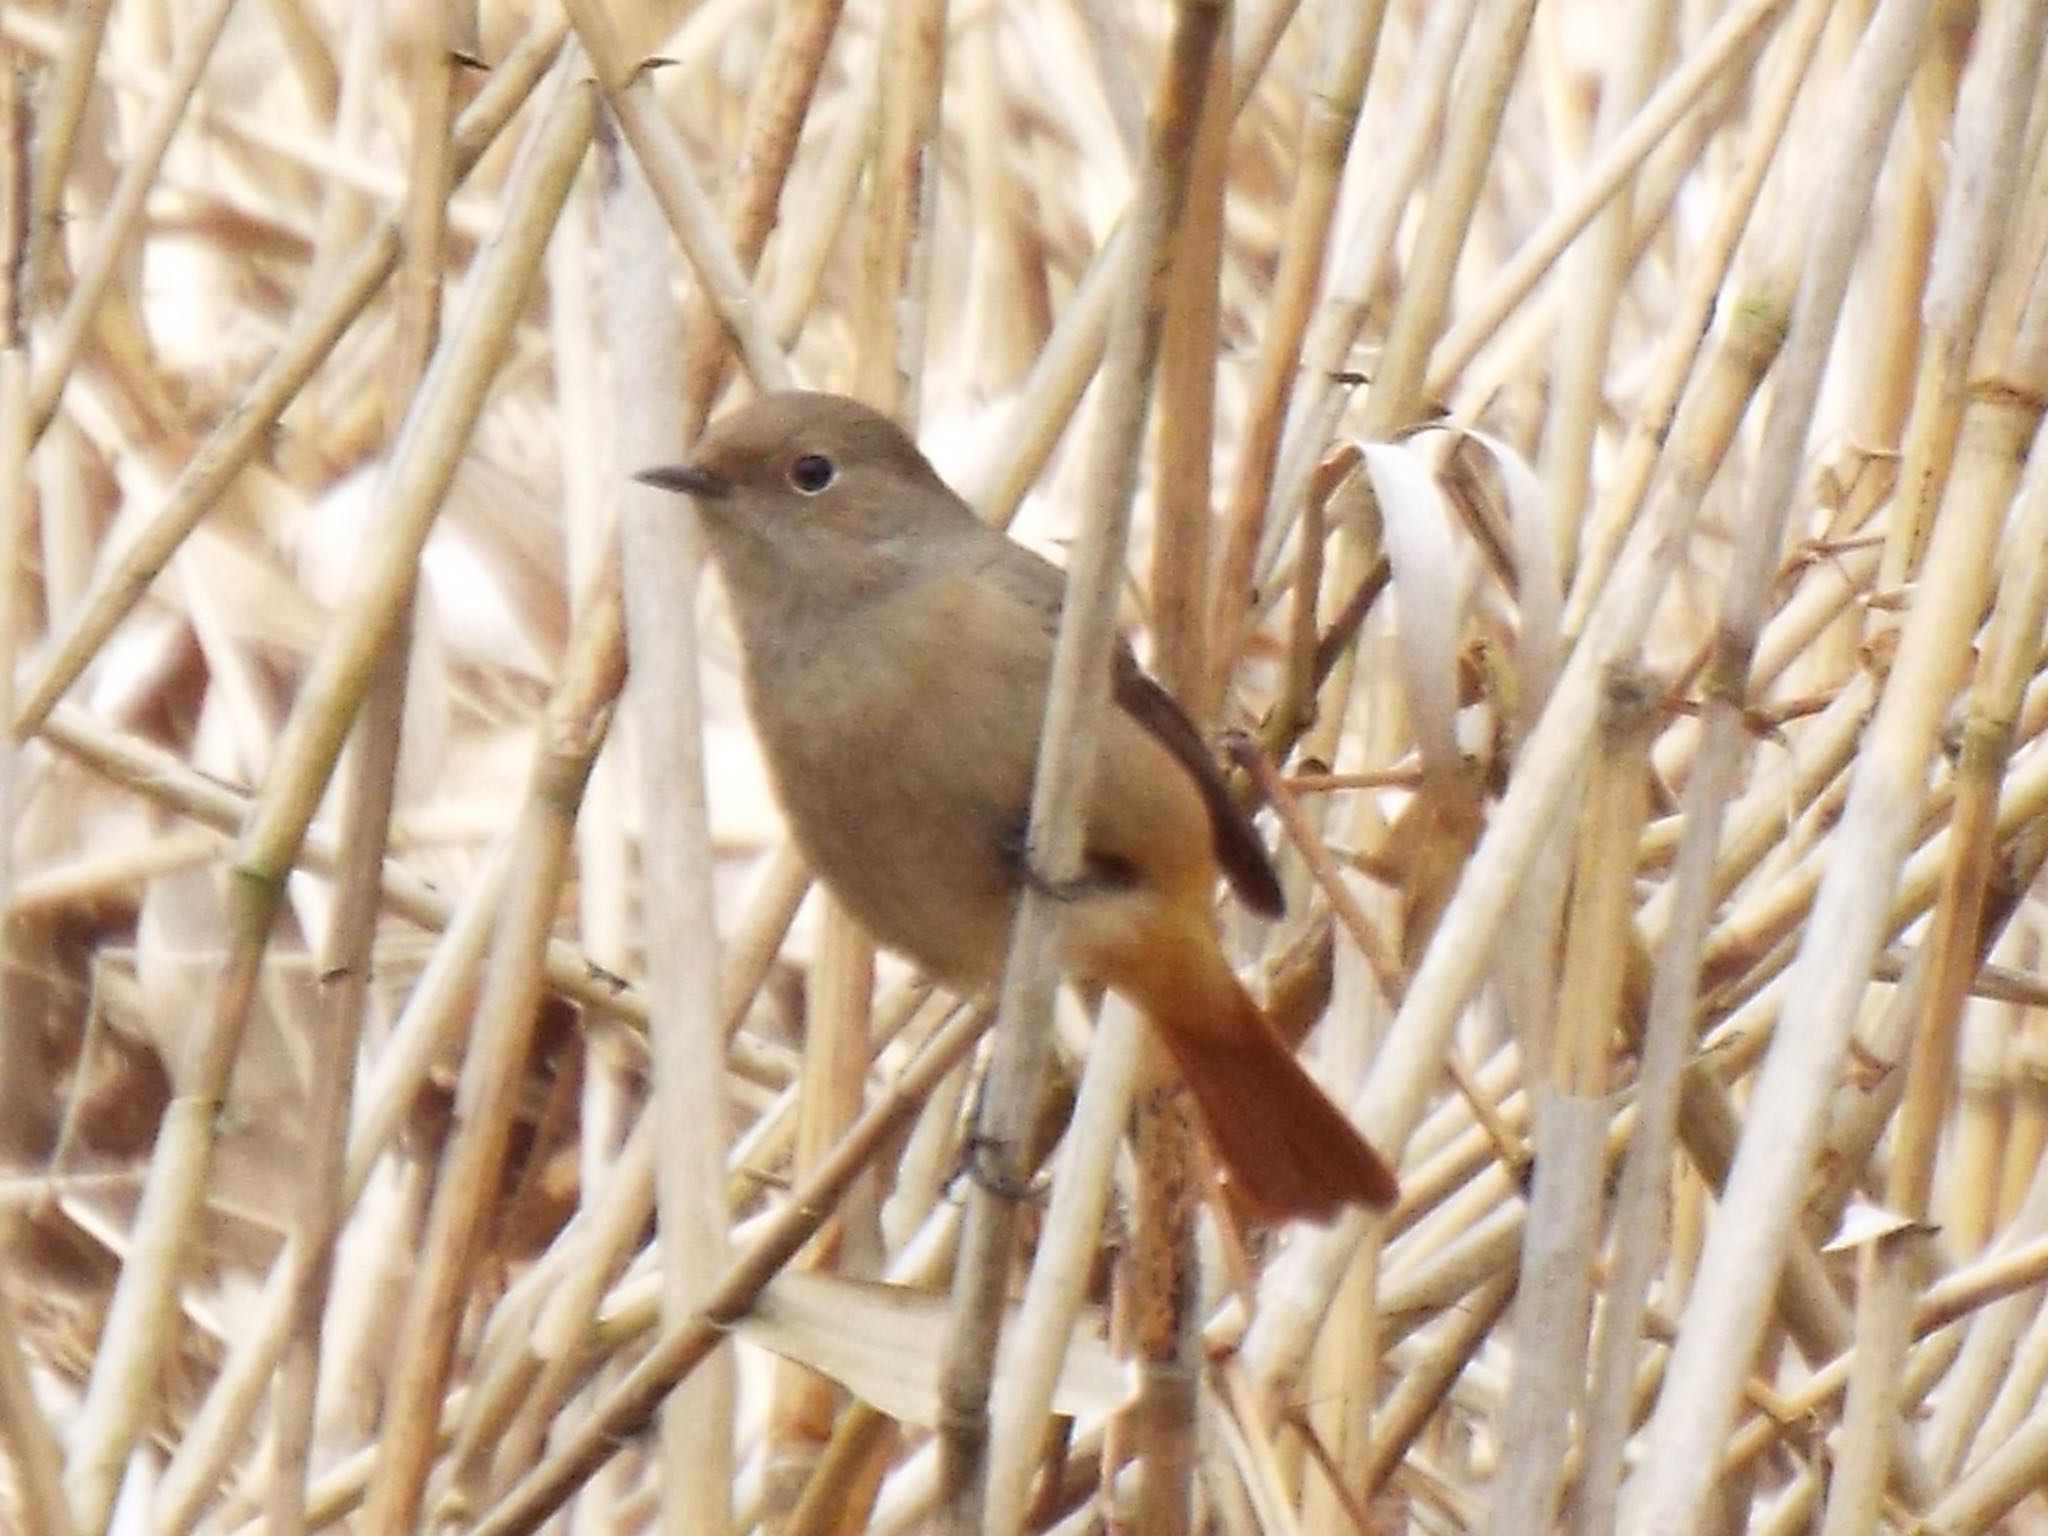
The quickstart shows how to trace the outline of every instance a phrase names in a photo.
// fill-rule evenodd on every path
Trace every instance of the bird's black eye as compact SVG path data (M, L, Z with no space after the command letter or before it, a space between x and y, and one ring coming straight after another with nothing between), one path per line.
M792 460L788 470L788 481L793 488L806 495L815 495L827 489L836 479L837 467L830 458L817 454L802 454Z

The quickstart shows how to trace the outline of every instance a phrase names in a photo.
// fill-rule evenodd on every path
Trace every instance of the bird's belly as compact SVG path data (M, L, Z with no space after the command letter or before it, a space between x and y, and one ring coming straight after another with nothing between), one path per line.
M956 690L941 678L899 679L904 685L866 696L833 690L827 674L818 685L783 696L792 728L763 731L763 747L795 842L823 882L879 944L902 953L938 978L966 989L991 984L1000 970L1018 890L1013 845L1028 809L1039 699L1021 705L984 686Z

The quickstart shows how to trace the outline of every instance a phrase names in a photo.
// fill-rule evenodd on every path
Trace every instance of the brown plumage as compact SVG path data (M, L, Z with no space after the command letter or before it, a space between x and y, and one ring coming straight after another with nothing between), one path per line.
M998 976L1024 871L1021 852L1064 580L1055 567L981 523L889 419L840 396L792 392L771 395L714 423L684 466L646 472L641 479L695 496L741 632L749 704L773 781L797 842L822 880L875 938L957 987L988 987ZM1276 916L1281 895L1262 844L1229 795L1197 731L1121 645L1084 834L1086 874L1063 908L1061 956L1071 976L1117 989L1149 1017L1181 1068L1220 1161L1251 1204L1271 1217L1326 1217L1347 1202L1384 1206L1396 1197L1394 1176L1302 1068L1224 961L1209 903L1219 872L1254 911Z

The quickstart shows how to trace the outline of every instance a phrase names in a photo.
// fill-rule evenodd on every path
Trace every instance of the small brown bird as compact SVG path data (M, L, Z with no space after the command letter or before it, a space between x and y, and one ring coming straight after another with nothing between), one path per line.
M1023 845L1064 581L1058 569L981 522L889 418L842 396L774 393L713 423L686 465L644 471L640 480L695 497L740 630L750 711L794 839L819 876L873 937L957 988L984 989L998 978L1026 866ZM1268 917L1281 912L1281 893L1261 842L1228 793L1197 731L1121 644L1084 833L1085 873L1064 895L1060 956L1069 976L1118 990L1153 1022L1185 1077L1218 1157L1249 1203L1271 1218L1327 1217L1343 1204L1390 1205L1398 1189L1390 1170L1307 1074L1224 960L1210 903L1219 868L1246 905Z

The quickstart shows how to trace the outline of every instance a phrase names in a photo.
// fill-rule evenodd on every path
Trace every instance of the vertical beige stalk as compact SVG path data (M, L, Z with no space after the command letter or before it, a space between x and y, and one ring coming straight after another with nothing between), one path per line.
M1219 282L1228 129L1229 60L1219 47L1209 56L1206 88L1196 103L1185 205L1175 230L1161 344L1154 448L1156 467L1152 561L1153 667L1168 691L1189 703L1199 728L1211 716L1197 696L1205 673L1204 650L1219 330ZM1197 1302L1203 1285L1193 1232L1210 1170L1178 1071L1154 1030L1141 1030L1132 1126L1139 1175L1133 1229L1117 1279L1140 1374L1139 1395L1129 1414L1130 1444L1141 1468L1131 1518L1137 1528L1170 1536L1191 1529L1197 1409L1204 1382ZM1226 34L1234 9L1224 0L1218 25Z
M1609 370L1616 308L1624 291L1634 178L1622 186L1573 245L1558 273L1565 292L1563 317L1558 330L1542 456L1551 516L1559 541L1559 567L1568 579L1575 565L1580 531L1589 498L1595 432L1603 405L1602 384ZM1616 51L1603 78L1592 149L1609 144L1646 94L1669 45L1676 14L1668 6L1635 6L1625 13Z
M1201 100L1222 19L1218 6L1190 2L1177 7L1166 71L1155 100L1150 139L1126 242L1125 284L1105 349L1101 397L1082 481L1088 491L1057 641L1028 835L1033 862L1053 882L1066 878L1079 866L1081 817L1089 787L1087 769L1108 698L1108 659L1115 635L1116 601L1145 415L1158 360L1172 239L1183 205ZM941 1528L955 1536L969 1536L983 1529L990 1385L1010 1265L1016 1201L1030 1174L1029 1146L1050 1058L1049 1015L1056 982L1053 947L1056 903L1036 887L1025 891L999 995L996 1051L978 1127L980 1175L971 1195L940 1369Z
M95 69L113 0L87 0L65 12L65 49L43 96L35 125L27 209L28 218L14 279L23 289L16 302L41 305L44 294L53 291L63 253L55 245L64 225L64 192L80 126L94 80ZM11 249L7 260L17 260Z
M23 637L24 570L21 553L28 531L31 513L29 368L21 331L32 245L17 213L29 204L29 168L22 153L28 121L13 61L0 61L0 721L11 717L18 657ZM62 1482L62 1451L30 1378L15 1297L9 1280L0 1276L0 1442L12 1464L10 1478L24 1516L40 1536L69 1536L72 1526ZM11 931L17 882L14 847L22 750L13 740L0 740L0 935ZM0 1237L13 1245L16 1216L0 1214ZM14 976L0 977L0 996L13 1012Z
M1218 655L1201 693L1185 695L1199 719L1215 715L1229 668L1236 664L1238 635L1253 575L1252 564L1268 514L1281 436L1300 369L1303 344L1321 286L1332 220L1385 16L1385 0L1364 0L1358 4L1329 7L1320 16L1323 67L1307 101L1297 168L1260 354L1245 422L1238 439L1234 487L1225 520L1227 542L1220 557L1212 643Z
M637 468L670 461L680 451L680 318L672 294L663 221L636 163L613 143L601 206L606 328L615 394L610 448L620 509L620 564L631 667L627 699L637 750L642 834L640 928L652 1002L653 1096L644 1112L661 1128L653 1143L663 1321L675 1327L691 1316L727 1265L729 1221L724 1156L731 1111L722 1074L703 1070L721 1052L724 1035L694 595L703 558L696 518L675 497L622 478ZM735 1368L730 1350L720 1351L662 1406L658 1473L662 1528L676 1536L720 1536L731 1528Z

